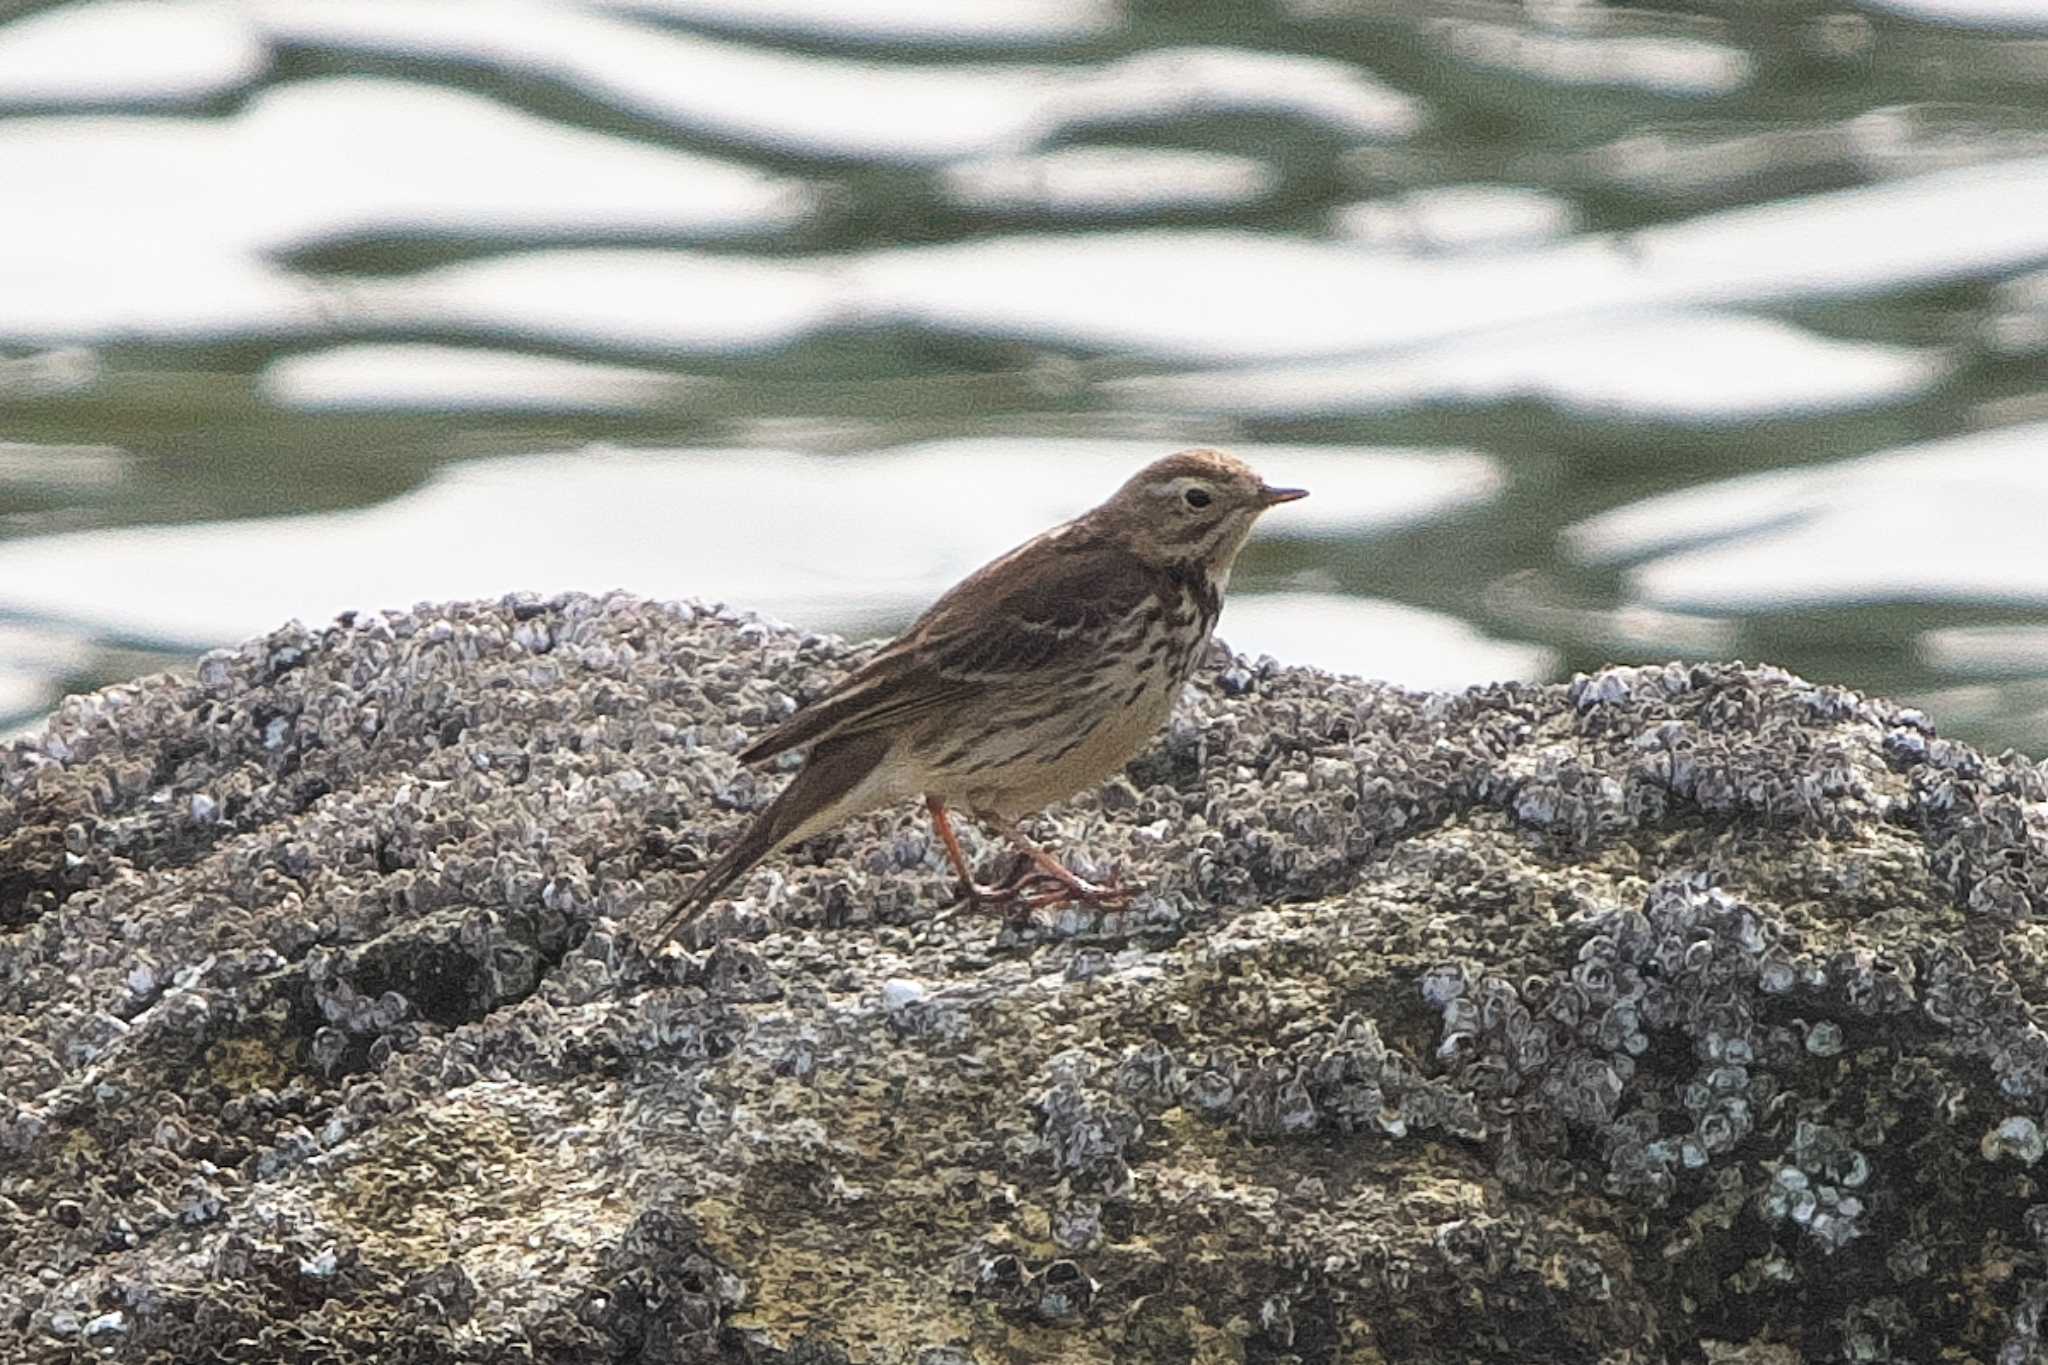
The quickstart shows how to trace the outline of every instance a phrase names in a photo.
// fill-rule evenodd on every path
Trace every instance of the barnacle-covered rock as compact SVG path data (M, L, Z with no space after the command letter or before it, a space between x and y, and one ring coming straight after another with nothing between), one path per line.
M2039 1356L2048 1304L2048 934L2048 772L1942 739L1926 716L1761 667L1614 667L1565 685L1421 695L1218 652L1159 739L1115 781L1048 814L1044 832L1084 872L1143 885L1129 906L1008 923L951 904L951 873L916 809L877 812L770 862L668 947L648 936L789 768L743 769L735 754L862 659L866 649L693 605L573 596L434 606L286 629L168 676L67 700L45 729L0 753L0 1360L920 1362L2018 1360ZM1001 847L967 834L992 875Z

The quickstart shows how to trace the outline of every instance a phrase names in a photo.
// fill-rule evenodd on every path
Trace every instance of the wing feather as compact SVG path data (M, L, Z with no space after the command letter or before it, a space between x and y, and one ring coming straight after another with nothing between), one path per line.
M1117 620L1138 609L1158 572L1081 523L1072 523L1029 542L974 573L943 596L907 631L832 690L741 753L741 760L752 763L832 737L913 722L1000 687L1040 677L1098 648Z

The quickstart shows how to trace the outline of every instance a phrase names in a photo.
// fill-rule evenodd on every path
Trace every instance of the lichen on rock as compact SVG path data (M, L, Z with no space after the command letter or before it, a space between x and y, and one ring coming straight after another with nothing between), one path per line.
M1044 817L1057 849L1147 888L1127 910L1070 910L1021 926L951 906L950 875L917 810L880 811L761 867L672 948L647 934L782 776L740 768L736 751L855 664L861 648L696 606L577 596L434 606L282 630L196 668L74 699L0 757L0 1359L656 1362L2025 1360L2038 1355L2048 1284L2047 1145L2048 773L1942 739L1919 713L1740 664L1609 669L1567 685L1424 694L1216 653L1167 729L1119 778Z

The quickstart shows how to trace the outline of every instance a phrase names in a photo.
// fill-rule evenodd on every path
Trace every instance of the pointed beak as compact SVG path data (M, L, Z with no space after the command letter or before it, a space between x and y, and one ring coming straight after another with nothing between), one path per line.
M1260 507L1268 507L1297 500L1308 496L1308 489L1280 488L1261 485L1260 494Z

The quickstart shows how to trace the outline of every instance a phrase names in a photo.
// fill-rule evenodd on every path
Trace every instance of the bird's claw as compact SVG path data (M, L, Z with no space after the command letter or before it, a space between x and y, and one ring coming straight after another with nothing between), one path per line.
M1037 910L1077 903L1100 908L1119 908L1128 904L1136 893L1136 888L1127 887L1115 871L1105 885L1091 883L1069 872L1062 876L1023 863L1000 883L988 886L971 883L959 889L951 905L966 901L974 910L1002 909L1009 918L1025 918Z

